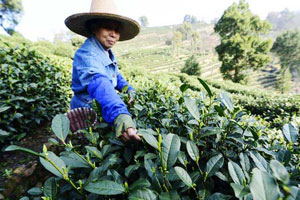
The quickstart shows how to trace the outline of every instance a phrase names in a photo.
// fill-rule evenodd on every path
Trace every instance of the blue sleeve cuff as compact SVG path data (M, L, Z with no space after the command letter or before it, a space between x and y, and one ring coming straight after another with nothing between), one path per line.
M100 74L96 74L91 82L88 86L88 92L91 98L96 100L100 103L101 107L101 111L104 119L109 125L113 126L114 120L121 114L125 114L130 115L125 104L120 97L116 92L113 86L113 85L107 76Z
M128 91L131 90L135 91L133 87L126 81L120 73L118 73L117 78L117 84L116 89L121 92L123 87L126 86L128 86Z

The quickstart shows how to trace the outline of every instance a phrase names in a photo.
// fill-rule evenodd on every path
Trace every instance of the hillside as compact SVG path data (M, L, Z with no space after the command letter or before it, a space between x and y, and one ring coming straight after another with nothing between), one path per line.
M156 27L143 28L140 34L135 39L117 44L114 50L118 56L120 62L130 67L136 67L152 73L173 72L177 74L184 65L186 59L192 55L196 55L198 61L201 69L201 78L223 81L222 76L219 69L220 69L221 64L214 49L219 43L219 37L214 32L213 27L215 26L208 24L193 24L191 29L197 31L199 37L194 48L192 46L191 38L184 40L179 48L175 48L173 44L171 44L173 37L173 32L182 25L179 25ZM249 70L250 77L246 80L248 86L254 89L266 89L269 91L276 91L280 77L278 59L273 57L273 61L263 69L256 71ZM296 89L292 92L297 92L294 82L291 89Z

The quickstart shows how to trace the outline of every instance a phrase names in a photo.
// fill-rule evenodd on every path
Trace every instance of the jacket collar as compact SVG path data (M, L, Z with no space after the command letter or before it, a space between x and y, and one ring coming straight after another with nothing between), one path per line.
M101 57L101 60L105 67L112 64L116 66L117 65L117 61L111 49L105 50L104 48L95 36L92 36L92 37L88 39L92 43L94 47L96 47L95 51L96 54Z

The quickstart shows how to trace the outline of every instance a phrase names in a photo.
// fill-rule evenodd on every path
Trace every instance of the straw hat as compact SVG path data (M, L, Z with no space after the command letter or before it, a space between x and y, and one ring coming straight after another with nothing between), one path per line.
M120 31L120 41L128 40L133 38L139 33L140 29L140 25L134 20L130 18L120 15L117 10L113 0L92 0L90 12L86 13L80 13L69 16L65 21L66 26L72 31L78 34L83 36L88 37L92 36L92 33L88 30L87 25L87 21L94 19L106 19L115 20L121 23L122 27Z

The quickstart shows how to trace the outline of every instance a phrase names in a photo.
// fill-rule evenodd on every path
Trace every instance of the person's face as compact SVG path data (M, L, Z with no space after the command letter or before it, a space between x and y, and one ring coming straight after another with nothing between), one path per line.
M111 22L101 24L101 27L96 30L95 32L95 36L106 50L113 47L119 39L120 38L120 34L119 31L120 27L119 23L113 21L109 21Z

